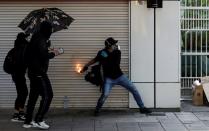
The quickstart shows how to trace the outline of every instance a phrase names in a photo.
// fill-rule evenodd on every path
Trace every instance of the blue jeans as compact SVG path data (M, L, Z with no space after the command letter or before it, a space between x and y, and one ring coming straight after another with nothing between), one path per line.
M105 80L102 94L99 99L97 103L96 109L99 110L102 106L110 93L111 90L114 85L120 85L124 87L129 91L131 92L134 97L135 100L140 108L143 108L144 106L143 102L142 101L141 97L138 91L134 85L125 75L122 75L116 79L113 79L106 77Z

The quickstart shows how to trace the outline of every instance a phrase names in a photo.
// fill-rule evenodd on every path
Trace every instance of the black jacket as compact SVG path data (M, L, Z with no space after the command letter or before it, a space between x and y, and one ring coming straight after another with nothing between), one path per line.
M13 73L17 74L18 73L25 74L27 66L26 65L24 57L26 49L26 48L29 43L25 38L20 38L22 39L16 39L14 45L14 51L15 67L15 72Z
M47 72L49 63L49 59L54 58L55 54L51 52L50 54L48 50L48 49L50 45L49 44L47 41L48 41L48 38L47 38L42 34L40 32L35 34L34 34L31 39L31 41L28 47L27 52L28 69L28 73L31 74L39 76L45 75Z
M121 76L122 74L123 76L123 73L120 67L121 55L121 51L119 50L114 50L113 52L109 52L107 49L103 49L98 52L96 57L95 58L96 61L99 61L103 68L103 72L105 77L109 77L110 78L115 79Z

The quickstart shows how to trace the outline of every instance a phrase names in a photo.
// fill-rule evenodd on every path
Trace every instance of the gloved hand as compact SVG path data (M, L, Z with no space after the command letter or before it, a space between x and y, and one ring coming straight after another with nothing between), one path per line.
M81 73L86 72L84 71L88 70L88 66L85 65L80 72Z

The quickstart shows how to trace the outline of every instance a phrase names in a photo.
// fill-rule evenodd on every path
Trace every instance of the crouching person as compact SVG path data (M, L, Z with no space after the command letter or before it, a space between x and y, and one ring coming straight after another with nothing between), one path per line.
M120 67L121 55L121 51L119 50L117 45L116 45L118 41L111 37L110 37L105 40L105 48L101 50L97 53L97 56L86 64L81 71L82 74L84 72L89 68L87 67L97 62L100 62L101 66L102 64L104 79L103 92L98 100L95 112L95 116L98 116L103 105L109 94L111 90L114 85L119 85L125 88L132 93L137 103L140 108L140 112L146 114L151 113L151 111L147 108L145 107L140 95L138 91L134 85L123 73Z

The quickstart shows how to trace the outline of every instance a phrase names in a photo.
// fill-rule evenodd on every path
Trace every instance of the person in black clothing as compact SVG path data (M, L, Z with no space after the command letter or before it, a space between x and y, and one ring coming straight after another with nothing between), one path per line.
M97 103L96 109L95 112L95 116L99 115L100 109L101 109L111 90L114 85L120 85L124 87L133 94L134 97L137 103L140 108L140 112L146 114L152 112L147 108L145 107L143 103L140 95L133 83L124 75L120 68L121 55L121 51L118 49L118 45L115 44L119 41L111 37L110 37L105 40L105 48L101 50L97 53L97 56L85 65L81 71L81 74L89 68L87 67L99 61L102 66L103 70L104 80L103 91Z
M49 59L51 59L60 54L58 50L54 49L53 50L49 50L50 46L50 42L49 39L51 35L52 31L52 26L50 23L46 22L42 22L40 26L40 31L36 33L32 36L30 44L27 49L27 54L28 58L26 58L28 63L28 76L30 80L30 91L28 103L27 107L26 118L25 122L23 126L25 128L36 127L42 129L47 129L50 127L43 120L44 116L47 112L50 106L53 96L53 92L51 84L47 74L47 72L49 64ZM42 97L38 111L35 117L34 122L32 122L34 107L35 109L36 102L40 94L41 98Z
M24 121L25 119L25 117L24 108L28 93L28 89L27 88L25 75L26 71L26 66L24 62L24 55L26 47L27 46L29 42L26 39L29 35L22 32L20 33L18 33L17 38L14 43L14 47L15 53L14 57L15 59L15 67L14 71L11 75L16 87L17 95L17 97L15 101L15 113L14 113L12 118L11 121L16 122L20 121Z

